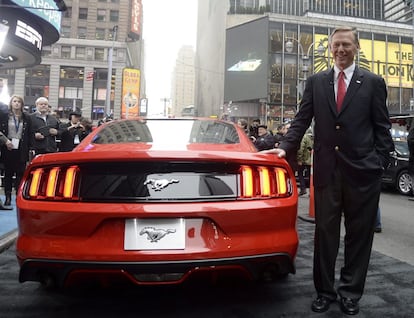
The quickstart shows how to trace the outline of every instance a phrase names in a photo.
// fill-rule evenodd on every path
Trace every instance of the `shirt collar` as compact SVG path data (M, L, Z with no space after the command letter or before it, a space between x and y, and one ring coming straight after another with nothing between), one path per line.
M347 68L343 70L343 71L345 75L346 80L349 81L352 77L353 73L355 69L355 62L354 62ZM335 65L334 66L334 76L335 80L337 79L339 74L341 70Z

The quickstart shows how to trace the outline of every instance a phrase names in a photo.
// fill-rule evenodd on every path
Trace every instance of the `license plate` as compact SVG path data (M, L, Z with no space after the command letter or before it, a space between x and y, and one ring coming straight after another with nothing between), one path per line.
M175 218L173 219L126 219L125 223L124 246L124 250L166 250L185 249L185 220L182 218Z

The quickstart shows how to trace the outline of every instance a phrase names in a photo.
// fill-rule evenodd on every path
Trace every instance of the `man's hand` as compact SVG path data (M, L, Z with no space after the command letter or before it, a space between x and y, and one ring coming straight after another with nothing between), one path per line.
M286 151L280 148L273 148L275 149L264 150L259 153L271 153L276 154L279 158L283 158L286 157Z
M45 138L44 135L38 132L36 132L35 135L35 139L38 140L43 140Z

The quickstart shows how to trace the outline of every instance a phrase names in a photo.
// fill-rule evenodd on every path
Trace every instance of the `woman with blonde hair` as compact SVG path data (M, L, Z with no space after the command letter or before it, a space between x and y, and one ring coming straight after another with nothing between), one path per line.
M17 95L13 95L10 100L8 113L2 114L0 116L0 131L7 137L7 141L1 148L1 156L4 166L4 182L5 201L4 206L10 206L11 204L12 190L13 186L17 189L29 158L29 128L30 122L28 116L24 111L24 101L22 97ZM13 182L14 175L15 177Z

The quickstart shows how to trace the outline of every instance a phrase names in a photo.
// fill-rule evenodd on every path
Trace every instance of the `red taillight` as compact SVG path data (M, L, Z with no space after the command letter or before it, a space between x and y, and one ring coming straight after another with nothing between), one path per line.
M282 197L286 197L292 195L292 189L290 177L286 169L278 167L269 167L261 166L257 167L249 166L241 166L241 193L240 197L245 198L259 198Z
M77 193L79 182L79 166L58 167L40 168L33 169L30 173L25 185L24 196L29 199L74 200L78 200Z

